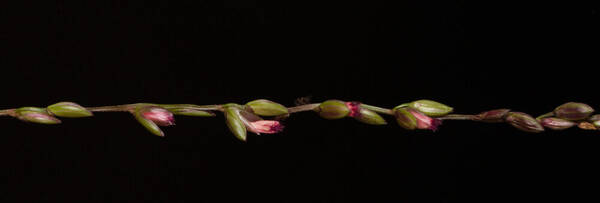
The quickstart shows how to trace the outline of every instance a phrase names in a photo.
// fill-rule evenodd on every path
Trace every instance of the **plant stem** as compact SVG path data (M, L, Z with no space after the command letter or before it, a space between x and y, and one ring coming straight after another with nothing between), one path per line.
M92 112L110 112L129 111L135 107L135 104L126 104L122 105L107 106L93 107L84 107L88 110Z
M450 114L440 117L438 117L438 119L445 120L473 120L477 117L475 115L471 115L457 114Z
M205 105L185 104L154 104L156 105L165 108L183 108L192 110L207 111L223 111L223 105Z
M288 113L293 113L305 111L311 111L318 107L321 104L319 103L315 103L311 104L307 104L293 107L289 107L288 109Z
M0 116L14 116L14 110L16 109L7 109L3 110L0 110Z
M142 108L161 108L175 115L198 116L215 116L214 111L219 111L223 112L228 108L236 108L236 110L244 110L245 106L235 103L231 103L212 105L178 104L132 103L134 104L127 104L107 106L87 107L83 107L90 112L127 112L134 113L137 119L139 116L138 112ZM65 104L61 102L45 108L35 107L25 107L0 110L0 116L10 116L24 121L45 124L56 124L61 122L53 116L65 117L91 116L88 112L80 113L83 111L81 106L68 104L68 101L66 105L71 107L60 106ZM482 118L488 113L472 115L468 114L449 114L434 118L442 120L466 120L484 122L508 122L512 125L522 130L529 132L537 132L544 131L537 128L523 128L504 118L491 118L499 115L490 114L490 118ZM392 109L385 108L356 102L348 102L340 106L354 111L355 104L360 104L360 110L368 110L368 112L396 116L394 110L401 107L406 107L408 103L402 104ZM284 119L290 116L290 114L306 111L321 111L320 107L321 103L312 103L287 108L289 113L273 117L275 121ZM597 124L587 120L578 123L578 128L589 130L598 130ZM158 126L144 118L142 125L155 134L163 135L162 132L156 134ZM539 116L535 122L540 123L542 118L550 117L555 114L552 112ZM370 124L379 124L382 122L372 123L373 118L364 117L368 120L358 120ZM263 120L257 115L255 115L250 112L245 112L259 120ZM272 120L267 120L268 121L260 124L276 123ZM500 112L508 112L507 109L496 109ZM151 128L147 127L148 121L152 124ZM357 117L351 115L347 117Z

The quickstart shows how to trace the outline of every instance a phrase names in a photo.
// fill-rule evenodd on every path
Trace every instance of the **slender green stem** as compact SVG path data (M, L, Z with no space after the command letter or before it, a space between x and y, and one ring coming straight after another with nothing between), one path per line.
M223 105L204 105L186 104L153 104L164 108L183 108L192 110L207 111L223 111Z
M311 104L307 104L293 107L289 107L288 109L288 113L293 113L305 111L311 111L318 107L321 104L319 103L315 103Z
M361 108L362 107L369 110L380 113L390 115L394 115L394 112L390 109L374 106L365 104L361 104Z
M183 108L191 110L209 111L213 110L218 111L222 111L222 105L205 105L183 104L162 104L142 103L138 103L134 104L129 104L110 106L90 107L86 107L87 110L94 112L112 112L129 111L133 110L136 106L141 105L154 105L159 106L165 108Z
M125 111L129 111L134 108L135 104L125 104L123 105L106 106L94 107L84 107L88 110L94 112L106 112Z

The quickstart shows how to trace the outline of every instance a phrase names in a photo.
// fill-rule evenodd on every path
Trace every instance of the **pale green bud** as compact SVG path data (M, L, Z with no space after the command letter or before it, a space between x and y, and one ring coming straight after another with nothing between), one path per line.
M315 111L319 113L320 116L326 119L338 119L343 118L349 114L350 113L350 109L346 106L345 102L338 100L328 100L324 102L322 102L316 109L315 107Z
M94 115L90 111L83 107L75 103L71 102L60 102L55 104L54 104L47 107L48 112L56 116L63 117L69 117L71 118L86 117Z
M360 108L359 111L358 115L354 116L353 117L357 120L364 123L374 125L384 125L388 123L380 116L380 115L373 111L362 108Z
M258 99L260 100L255 100L247 103L246 105L246 109L253 113L257 115L264 116L277 116L281 115L288 114L288 109L284 106L278 103L263 99Z
M404 107L399 107L401 108L395 108L393 109L396 120L399 125L404 128L408 130L412 130L416 129L417 125L417 121L414 115L408 111L408 109Z
M224 112L226 120L226 123L231 132L233 133L235 137L243 141L247 141L247 132L246 127L240 116L240 113L241 109L235 105L224 105Z
M436 117L441 116L443 116L452 112L453 108L443 104L430 100L418 100L412 102L408 104L408 106L428 116Z

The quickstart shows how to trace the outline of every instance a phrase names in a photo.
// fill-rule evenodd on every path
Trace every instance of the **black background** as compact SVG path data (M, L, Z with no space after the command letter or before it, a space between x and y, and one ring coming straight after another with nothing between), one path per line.
M552 3L545 1L518 1L508 2L466 1L324 2L226 1L123 2L119 1L47 1L4 3L0 11L0 71L1 108L48 105L61 101L74 101L86 107L140 102L214 104L231 102L242 103L263 97L292 107L296 98L310 95L315 103L332 98L389 107L425 97L453 106L457 113L473 113L505 107L539 116L565 102L578 100L599 108L597 75L593 72L598 66L598 6L587 3ZM575 199L597 200L600 141L599 132L573 129L532 134L521 132L507 125L448 121L436 132L402 130L390 116L388 126L369 126L350 119L327 121L310 112L295 114L285 121L286 131L275 135L251 136L246 144L236 140L226 128L222 115L212 118L177 117L177 126L164 128L166 138L152 136L127 113L98 113L92 118L64 119L62 125L48 126L25 123L9 117L2 118L0 154L2 186L0 199L35 200L46 202L69 200L109 202L126 201L205 202L450 202L506 200Z

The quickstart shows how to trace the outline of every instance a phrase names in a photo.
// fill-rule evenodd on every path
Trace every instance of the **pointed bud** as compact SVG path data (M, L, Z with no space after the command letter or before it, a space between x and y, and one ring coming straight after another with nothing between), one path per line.
M71 102L61 102L54 104L47 107L48 112L56 116L63 117L75 118L84 117L88 117L94 115L90 111L83 107L75 103Z
M412 113L408 111L408 108L404 107L400 107L402 108L394 108L394 114L396 118L398 124L405 129L410 130L414 130L417 126L417 121L415 117Z
M439 116L443 116L453 111L453 108L443 104L430 100L418 100L410 103L407 105L410 107L417 110L422 113L428 116L438 117Z
M141 124L149 131L153 134L159 136L164 137L164 132L160 129L159 125L164 126L173 125L174 121L172 113L160 107L152 106L144 106L136 108L133 114L136 119Z
M558 107L554 110L554 113L556 117L574 121L577 120L581 120L586 118L594 112L594 109L588 105L583 103L572 102L568 102Z
M358 115L354 117L357 120L363 123L374 125L386 125L387 123L380 115L373 111L361 108Z
M245 125L243 122L239 113L240 109L232 105L224 105L224 112L226 120L226 123L231 132L233 133L235 137L243 141L247 141L247 133Z
M544 128L538 123L536 119L535 119L529 115L521 112L509 112L506 117L505 119L509 124L518 129L528 132L538 133L544 131Z
M412 109L408 108L410 109L407 109L415 118L417 122L417 128L420 129L426 129L434 131L436 131L439 125L441 125L442 121L440 119L432 118L416 110Z
M158 126L158 125L153 122L138 115L135 115L136 120L144 127L153 134L162 137L164 137L164 133L162 131Z
M326 119L338 119L343 118L349 114L350 113L350 109L346 106L345 102L338 100L327 100L319 105L316 109L314 110L318 112L320 116Z
M277 116L281 115L288 114L288 109L284 106L278 103L263 99L258 99L260 100L255 100L247 103L246 105L246 109L255 114L262 116Z
M540 121L543 126L554 130L563 130L572 127L576 125L576 123L568 120L557 118L552 117L548 117L546 118L542 118Z
M48 113L46 109L42 108L34 107L23 107L15 110L15 114L17 118L23 121L36 123L43 124L60 124L61 122L60 120L54 117Z
M497 110L492 110L484 112L481 113L475 116L475 119L478 121L493 123L497 123L504 122L504 119L506 115L510 112L510 109L495 109Z

